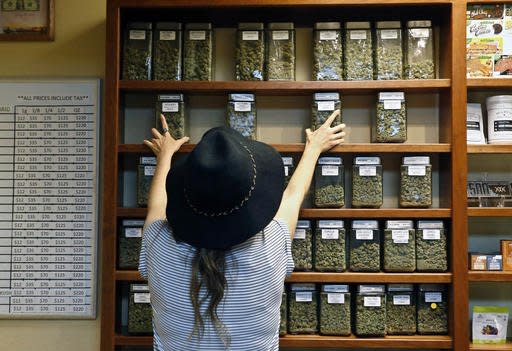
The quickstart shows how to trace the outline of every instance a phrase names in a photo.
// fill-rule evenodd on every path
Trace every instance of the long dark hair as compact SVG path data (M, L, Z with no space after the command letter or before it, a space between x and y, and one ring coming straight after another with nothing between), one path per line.
M191 301L194 311L194 328L189 338L196 336L200 339L204 333L205 320L209 319L224 345L227 349L230 343L230 338L228 330L219 318L217 312L218 304L222 301L227 285L227 281L225 276L226 258L226 252L222 250L214 250L197 248L192 263L192 270L190 286L190 295ZM205 315L201 315L200 307L209 299ZM203 285L206 289L206 294L201 298L198 296Z

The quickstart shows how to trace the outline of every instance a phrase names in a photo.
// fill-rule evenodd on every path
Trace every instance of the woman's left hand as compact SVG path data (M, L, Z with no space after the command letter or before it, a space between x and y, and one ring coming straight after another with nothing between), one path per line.
M169 132L167 123L165 117L161 113L160 117L163 130L162 134L154 127L151 131L154 137L150 140L144 140L144 144L148 146L153 152L157 158L162 157L171 157L175 152L179 150L182 145L189 141L189 137L184 137L177 140L172 137Z

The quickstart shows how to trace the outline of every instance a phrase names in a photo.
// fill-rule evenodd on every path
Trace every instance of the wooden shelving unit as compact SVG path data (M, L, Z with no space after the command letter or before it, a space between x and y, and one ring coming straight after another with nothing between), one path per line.
M469 281L474 282L512 282L512 271L469 271Z
M507 342L509 343L496 345L488 344L470 344L470 350L485 351L512 351L512 342Z
M468 89L474 90L489 89L508 89L512 88L512 79L508 78L469 78L467 81L467 85ZM493 4L507 1L468 1L468 3L493 3Z
M487 144L485 145L468 145L467 148L467 153L470 154L503 154L512 153L512 145L510 144Z
M299 215L304 218L375 218L379 219L396 218L443 218L450 227L450 272L398 274L382 273L331 273L297 272L290 277L289 282L404 283L438 283L449 284L452 297L449 336L415 336L372 338L313 336L287 336L280 339L280 348L381 349L449 349L464 351L469 349L468 313L467 210L466 195L467 155L465 133L466 82L465 75L465 28L466 2L459 0L290 0L282 1L264 0L107 0L106 99L104 150L102 253L103 261L101 351L114 351L116 346L152 345L152 338L148 336L124 336L116 332L118 311L116 301L119 283L142 280L137 271L121 271L116 269L116 239L120 218L144 218L147 209L123 207L119 194L122 159L151 153L143 144L124 144L122 137L123 116L122 107L124 94L145 94L159 92L182 92L189 95L223 95L231 91L250 91L261 96L308 96L317 91L340 91L344 94L372 94L384 90L426 94L437 94L439 98L439 143L417 144L348 144L330 151L335 153L358 154L400 154L418 153L439 156L439 180L444 194L440 197L441 208L413 209L393 208L371 209L303 209ZM343 20L356 16L364 19L371 11L373 19L389 19L383 11L396 11L404 18L416 18L419 12L426 18L431 18L442 34L438 38L439 54L439 79L419 80L319 82L307 81L279 82L247 82L229 81L195 82L129 81L120 80L121 30L126 21L141 18L152 20L173 18L181 13L200 21L212 20L228 27L234 27L238 21L251 20L254 13L269 21L295 20L301 27L312 27L313 22L335 18ZM280 153L302 153L304 144L273 144ZM190 152L195 145L186 145L180 152Z
M469 207L467 211L468 212L468 216L473 217L508 217L512 216L512 208L484 207Z

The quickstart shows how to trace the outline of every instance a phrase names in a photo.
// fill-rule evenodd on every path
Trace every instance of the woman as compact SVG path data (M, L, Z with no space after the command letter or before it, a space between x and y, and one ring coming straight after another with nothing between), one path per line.
M340 113L336 110L319 129L313 132L306 130L307 138L304 154L283 194L284 172L280 155L268 145L247 139L231 129L222 127L209 130L190 154L174 163L171 170L170 162L175 152L189 140L187 136L176 141L170 136L165 118L161 118L163 134L152 128L153 139L143 141L157 156L157 164L149 195L139 269L142 276L148 280L153 311L154 350L176 351L221 350L244 351L278 350L280 307L285 277L293 272L293 261L291 255L291 240L297 221L301 204L309 187L319 155L344 141L343 125L330 128L332 122Z

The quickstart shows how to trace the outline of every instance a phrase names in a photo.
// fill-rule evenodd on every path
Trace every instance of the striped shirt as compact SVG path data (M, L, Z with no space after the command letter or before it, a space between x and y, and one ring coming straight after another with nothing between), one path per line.
M279 349L279 335L280 307L285 277L293 271L294 266L291 254L291 243L290 234L285 223L280 220L272 220L263 231L228 251L226 255L226 270L227 288L223 299L217 307L219 318L229 331L231 342L229 349L225 348L209 320L205 319L204 335L200 340L196 337L190 338L194 323L194 315L189 293L192 259L195 253L195 248L183 242L175 242L167 221L157 221L152 223L145 229L141 247L139 270L142 276L148 280L153 312L154 350L163 351L197 351L201 350L258 351L274 351ZM203 303L201 310L204 317L207 303ZM199 297L205 296L204 287L200 292Z

